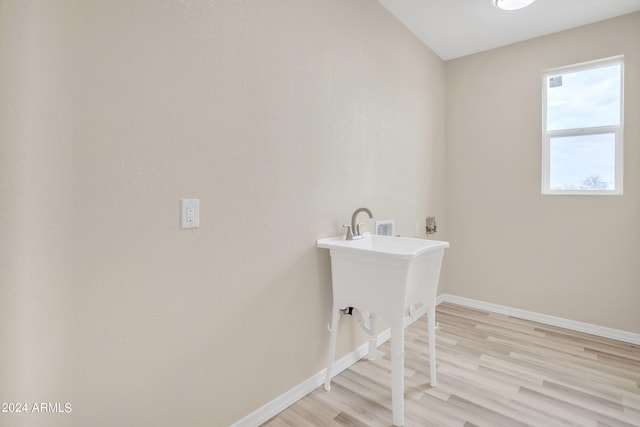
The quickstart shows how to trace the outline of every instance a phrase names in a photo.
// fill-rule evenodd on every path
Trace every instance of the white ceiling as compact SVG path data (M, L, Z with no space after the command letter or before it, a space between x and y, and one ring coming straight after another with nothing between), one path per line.
M529 39L634 12L640 10L640 0L536 0L532 5L517 11L503 11L493 6L493 0L377 0L414 33L442 59L447 60Z

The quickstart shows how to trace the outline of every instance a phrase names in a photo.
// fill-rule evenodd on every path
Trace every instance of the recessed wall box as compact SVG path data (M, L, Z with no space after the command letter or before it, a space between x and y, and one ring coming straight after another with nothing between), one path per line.
M389 219L385 220L380 220L375 222L375 227L377 236L378 235L382 235L393 236L394 234L394 219Z

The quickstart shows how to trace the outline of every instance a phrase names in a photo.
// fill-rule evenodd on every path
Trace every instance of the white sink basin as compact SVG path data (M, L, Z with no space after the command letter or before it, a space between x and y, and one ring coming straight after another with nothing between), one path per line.
M380 315L390 323L391 335L392 385L393 424L397 426L404 425L404 316L406 307L416 303L427 307L430 369L430 385L436 386L435 341L435 303L442 259L449 242L376 235L366 235L360 240L345 240L344 236L321 239L317 240L317 247L329 250L331 258L333 302L329 356L325 389L329 391L335 352L340 310L349 307L371 311L370 358L375 354L375 318Z
M345 240L344 236L321 239L317 240L317 247L329 249L331 257L333 297L334 308L340 309L351 306L374 312L381 315L389 320L390 315L394 317L411 304L422 304L429 307L435 300L444 249L449 246L448 242L410 238L375 235L370 234L359 240Z
M385 257L411 259L416 257L426 252L449 247L448 242L410 238L365 234L364 238L357 240L346 240L344 236L319 239L316 247L328 249L335 251L344 251L351 252L363 255L367 254L376 255L374 254L384 255Z

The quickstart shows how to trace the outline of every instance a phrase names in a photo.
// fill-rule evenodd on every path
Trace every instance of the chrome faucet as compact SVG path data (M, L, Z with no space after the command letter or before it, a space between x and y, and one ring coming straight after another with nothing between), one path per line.
M367 208L362 207L355 210L352 215L351 224L343 225L343 227L347 228L346 240L355 240L363 238L360 231L360 227L363 223L356 224L357 217L360 212L364 212L368 214L369 218L373 218L371 211Z

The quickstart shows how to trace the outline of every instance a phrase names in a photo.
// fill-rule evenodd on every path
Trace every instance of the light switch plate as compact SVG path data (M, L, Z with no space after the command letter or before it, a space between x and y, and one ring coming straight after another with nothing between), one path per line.
M181 199L181 228L199 228L199 199Z

